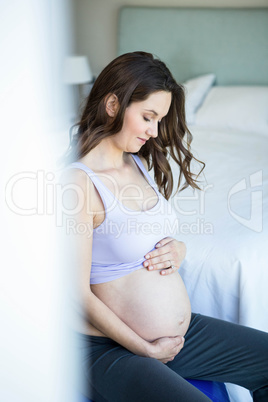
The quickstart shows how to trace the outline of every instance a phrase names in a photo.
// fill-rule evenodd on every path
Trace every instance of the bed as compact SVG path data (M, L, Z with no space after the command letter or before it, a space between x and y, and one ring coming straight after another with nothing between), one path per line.
M191 301L193 311L268 331L268 258L267 254L268 238L268 48L268 9L218 9L125 7L120 10L118 29L118 54L136 50L148 51L158 56L167 63L177 81L185 85L186 97L186 114L189 127L193 135L192 150L195 156L206 163L206 168L200 178L201 191L186 190L174 196L170 201L177 212L178 223L173 235L187 244L187 256L180 269ZM231 402L252 401L249 392L239 387L228 385ZM171 162L174 177L178 177L178 168ZM198 171L197 163L193 168Z

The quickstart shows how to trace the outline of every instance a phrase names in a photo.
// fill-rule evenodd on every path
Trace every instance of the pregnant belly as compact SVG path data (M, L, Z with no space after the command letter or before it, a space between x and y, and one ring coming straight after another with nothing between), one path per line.
M165 276L160 275L159 271L150 272L142 268L130 274L113 281L91 286L93 292L99 298L123 321L139 335L148 341L152 341L158 338L168 336L185 335L189 325L191 313L190 302L183 282L178 272Z

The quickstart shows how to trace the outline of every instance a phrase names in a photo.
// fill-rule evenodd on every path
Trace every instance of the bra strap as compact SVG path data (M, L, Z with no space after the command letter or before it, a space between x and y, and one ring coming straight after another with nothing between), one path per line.
M97 190L101 197L105 207L106 210L108 206L108 205L113 204L115 200L114 196L110 191L102 182L98 177L91 169L81 162L74 162L67 166L67 168L77 168L83 170L90 178Z

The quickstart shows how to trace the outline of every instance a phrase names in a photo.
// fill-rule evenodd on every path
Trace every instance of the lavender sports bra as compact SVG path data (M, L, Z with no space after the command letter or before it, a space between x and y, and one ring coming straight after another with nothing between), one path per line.
M158 202L151 209L143 211L132 210L124 206L108 188L103 183L98 175L81 162L74 162L67 167L72 168L79 168L86 172L92 181L98 192L101 198L105 208L105 218L101 225L93 230L93 238L92 261L90 281L91 284L97 284L111 281L126 275L138 269L144 268L142 264L145 260L144 256L155 247L156 243L163 238L170 235L172 228L177 217L170 204L159 192L155 183L145 168L138 155L130 154L147 180L158 196Z

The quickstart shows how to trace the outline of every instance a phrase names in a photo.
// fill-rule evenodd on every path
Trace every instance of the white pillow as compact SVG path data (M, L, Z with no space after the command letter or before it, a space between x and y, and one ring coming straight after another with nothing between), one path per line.
M228 86L224 87L216 86L211 89L196 115L196 124L200 126L204 126L212 128L219 128L236 129L249 132L259 132L257 133L268 135L268 86Z
M185 106L186 110L186 119L188 124L194 124L195 118L195 114L197 110L201 105L204 99L210 88L213 84L216 78L214 74L207 74L189 80L183 83L184 89L185 87L186 102Z

